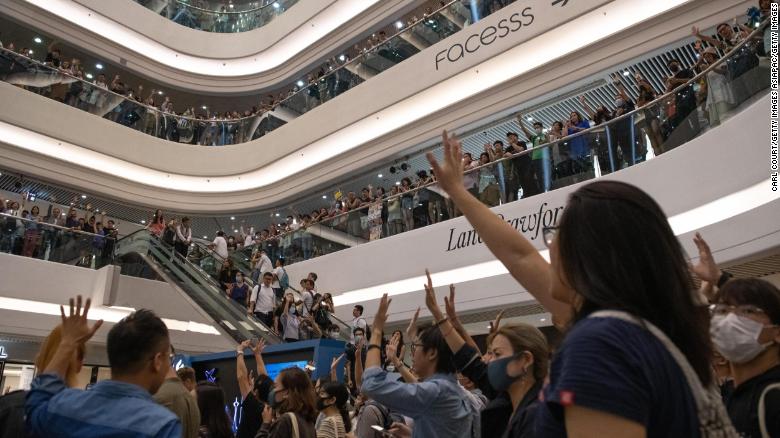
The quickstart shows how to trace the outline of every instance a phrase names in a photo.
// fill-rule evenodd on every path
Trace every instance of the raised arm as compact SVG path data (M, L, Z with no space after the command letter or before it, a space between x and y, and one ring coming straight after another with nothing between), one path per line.
M345 355L343 352L340 356L336 357L333 358L332 361L330 369L330 378L332 382L334 382L338 381L337 373L338 365L341 361L341 360Z
M519 125L521 129L527 138L530 139L533 135L526 127L523 120L523 116L519 111L516 117Z
M103 323L103 320L99 320L90 328L88 324L87 316L91 303L90 298L86 299L82 313L82 298L79 294L75 301L71 298L69 302L70 306L70 315L66 317L63 306L60 306L61 314L61 341L52 359L43 371L43 374L57 374L60 378L64 379L66 375L69 365L72 361L78 348L83 345L90 339Z
M360 387L362 383L363 370L364 370L363 364L362 351L366 340L362 339L356 344L355 363L355 381L356 387ZM374 337L372 332L372 334L372 340ZM381 333L380 335L380 342L381 340ZM368 358L366 362L368 363Z
M257 374L260 375L268 375L268 373L262 357L262 353L266 345L264 339L258 339L257 342L251 349L255 358Z
M393 336L388 342L385 348L386 353L386 357L388 357L395 367L396 371L400 373L405 382L410 383L417 383L418 381L417 377L410 371L399 357L398 350L398 346L400 342L400 338Z
M578 98L580 103L583 107L591 120L595 119L596 113L593 109L588 103L584 95L582 95ZM564 135L566 134L565 132Z
M250 380L244 357L244 353L246 349L250 348L250 340L245 340L236 348L236 375L242 400L246 398L246 397L252 389L253 384Z
M693 36L709 43L721 49L725 48L725 43L715 38L705 35L701 34L700 29L696 26L692 26L691 31L692 36Z
M467 219L493 254L501 261L515 279L522 285L551 313L559 316L560 320L568 320L571 310L567 304L555 300L550 293L551 278L554 274L550 265L527 239L509 224L495 214L486 206L467 191L462 184L462 173L460 169L461 144L455 136L449 136L445 130L443 134L444 158L440 164L430 152L427 156L440 185L449 195L454 203Z

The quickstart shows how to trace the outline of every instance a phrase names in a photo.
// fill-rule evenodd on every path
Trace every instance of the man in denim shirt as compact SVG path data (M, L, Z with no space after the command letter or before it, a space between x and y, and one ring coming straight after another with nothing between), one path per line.
M98 383L87 391L68 389L62 379L75 350L88 341L101 325L102 319L91 328L87 324L87 313L91 302L87 300L82 313L80 295L75 306L72 298L70 302L70 316L66 317L62 307L62 341L49 365L33 382L26 402L27 426L32 435L44 437L77 437L81 438L104 437L182 437L181 425L175 414L154 402L150 394L156 392L163 382L170 365L170 342L166 326L152 311L142 309L121 320L109 332L107 343L108 357L113 378Z
M470 438L479 435L479 412L472 406L464 395L464 391L457 382L451 352L437 325L423 329L411 345L414 369L421 381L417 383L404 383L386 378L388 373L381 368L380 345L390 299L385 294L380 302L379 309L374 320L372 335L367 354L366 367L362 377L362 392L367 396L390 409L414 419L413 437L434 438L438 437L455 438Z

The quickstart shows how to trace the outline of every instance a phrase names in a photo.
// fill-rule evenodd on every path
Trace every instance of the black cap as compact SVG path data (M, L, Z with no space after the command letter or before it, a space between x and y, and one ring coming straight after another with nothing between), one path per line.
M516 137L520 137L519 136L517 133L513 132L507 132L506 135L507 137L513 135Z

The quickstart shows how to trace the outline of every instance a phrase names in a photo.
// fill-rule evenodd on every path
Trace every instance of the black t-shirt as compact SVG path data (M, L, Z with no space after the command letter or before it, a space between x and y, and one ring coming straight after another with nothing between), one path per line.
M733 424L737 431L744 438L761 438L758 416L758 408L760 396L768 385L780 383L780 364L762 374L744 382L724 397L726 406ZM770 390L766 393L764 405L766 426L770 437L780 437L780 388Z
M266 403L261 402L255 397L254 393L250 392L243 401L241 405L241 416L239 425L237 431L236 438L254 438L257 432L260 428L262 424L262 412Z
M44 63L45 62L50 64L55 67L60 67L61 61L59 58L54 58L51 52L50 52L46 55Z
M551 364L550 382L542 392L543 400L537 408L536 427L537 437L567 437L564 414L564 407L574 405L611 414L643 425L647 431L646 438L700 437L696 404L684 374L664 345L650 332L635 324L614 318L587 318L578 322L569 332Z

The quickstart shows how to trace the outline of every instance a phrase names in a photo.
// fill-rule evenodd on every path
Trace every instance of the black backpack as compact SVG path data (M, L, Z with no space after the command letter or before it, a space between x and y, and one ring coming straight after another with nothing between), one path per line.
M163 233L162 238L163 242L164 242L169 245L174 245L176 234L175 229L166 226L166 227Z
M367 406L374 406L379 410L382 417L383 424L382 426L385 430L389 430L394 422L405 424L405 418L400 414L396 412L390 410L383 405L373 400L369 400L364 404Z

